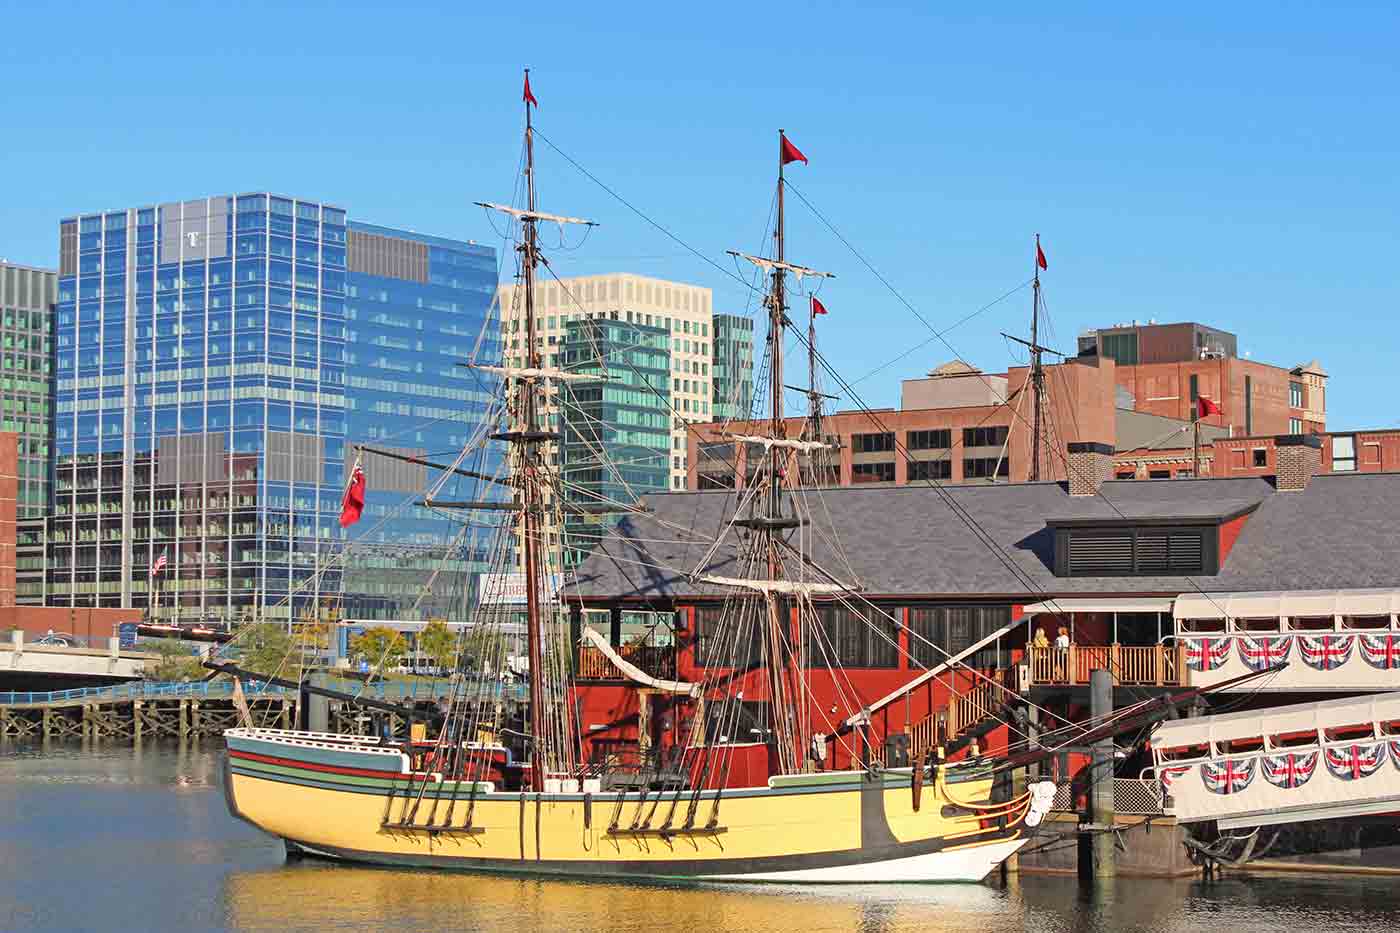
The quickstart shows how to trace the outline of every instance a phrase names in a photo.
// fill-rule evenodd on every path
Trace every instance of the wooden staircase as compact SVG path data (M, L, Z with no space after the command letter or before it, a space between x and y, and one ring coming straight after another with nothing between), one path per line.
M959 742L966 743L985 734L1000 724L999 715L1012 696L1003 688L1012 672L1008 670L998 670L989 675L990 680L981 678L963 693L955 694L945 708L932 712L909 729L910 740L909 751L911 760L920 760L928 751L939 744L939 717L946 714L944 745L951 752Z

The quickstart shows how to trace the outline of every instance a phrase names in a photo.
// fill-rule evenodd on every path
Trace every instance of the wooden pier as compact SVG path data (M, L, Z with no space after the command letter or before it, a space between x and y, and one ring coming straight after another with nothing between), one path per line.
M228 681L208 683L170 684L133 683L116 686L48 692L0 692L0 741L96 740L129 743L161 739L182 740L221 736L224 730L240 725L240 713ZM365 708L343 701L330 701L328 727L331 732L353 735L381 735L404 740L410 732L407 717ZM300 694L294 690L245 690L246 705L255 726L270 728L295 728L299 720ZM425 699L402 687L398 691L381 688L365 693L371 697L408 702Z

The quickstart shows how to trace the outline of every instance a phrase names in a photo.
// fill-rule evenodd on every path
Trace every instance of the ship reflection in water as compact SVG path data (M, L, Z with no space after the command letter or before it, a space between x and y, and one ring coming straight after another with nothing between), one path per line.
M311 861L285 862L280 843L227 816L219 786L220 748L147 745L144 749L19 748L0 745L0 806L7 817L0 838L0 931L136 930L153 932L366 930L389 933L413 931L578 931L693 933L710 930L798 933L857 931L864 933L999 933L1003 931L1132 931L1136 933L1199 933L1203 930L1336 933L1400 927L1400 887L1385 878L1296 876L1229 879L1215 883L1118 879L1114 886L1083 890L1070 877L1013 877L1006 889L985 885L831 887L626 885L357 868Z

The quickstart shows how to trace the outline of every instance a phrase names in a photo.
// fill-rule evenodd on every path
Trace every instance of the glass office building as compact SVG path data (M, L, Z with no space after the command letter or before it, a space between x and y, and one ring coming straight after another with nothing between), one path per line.
M17 434L16 555L16 602L21 605L42 605L44 596L44 530L49 491L48 468L52 404L50 388L51 360L50 314L57 295L57 276L55 271L0 263L0 430Z
M753 398L754 322L752 317L716 313L713 317L713 356L711 370L713 385L712 418L717 421L749 418Z
M457 466L468 471L504 479L504 445L482 437L498 392L499 378L460 364L471 361L499 365L502 352L498 325L486 326L497 283L496 251L490 247L351 221L348 241L347 330L347 466L353 466L356 443L449 466L468 445L476 451ZM472 587L473 573L484 569L498 540L493 528L505 513L428 509L416 504L432 484L436 499L447 501L505 500L508 487L371 454L362 457L367 484L365 517L348 531L352 545L345 558L343 616L348 619L460 619Z
M564 382L560 407L563 438L561 470L564 482L566 556L569 569L578 564L618 514L608 512L608 503L632 504L644 494L668 490L671 467L671 334L666 328L604 318L570 320L566 325L562 367L577 373L607 374L606 380Z
M149 607L154 618L199 621L306 618L340 602L343 593L338 518L346 478L347 422L353 400L347 390L347 224L342 207L259 193L211 198L69 218L60 222L60 264L55 326L55 486L48 545L48 600L51 605Z

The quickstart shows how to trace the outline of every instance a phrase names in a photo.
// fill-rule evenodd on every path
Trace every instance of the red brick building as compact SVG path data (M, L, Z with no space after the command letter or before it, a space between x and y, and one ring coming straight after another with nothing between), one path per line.
M959 483L986 480L1025 482L1031 475L1031 414L1028 367L1014 367L1003 374L983 373L959 362L941 367L926 377L903 382L901 409L838 412L823 417L822 435L833 448L819 470L821 485L903 484L931 480ZM1112 359L1082 358L1046 367L1046 428L1040 462L1040 479L1063 481L1066 477L1064 449L1073 442L1115 443L1114 366ZM729 488L753 474L749 458L761 455L761 447L735 441L733 436L765 434L766 421L699 424L689 433L687 486L691 489ZM795 438L803 432L805 417L787 418L787 434Z

